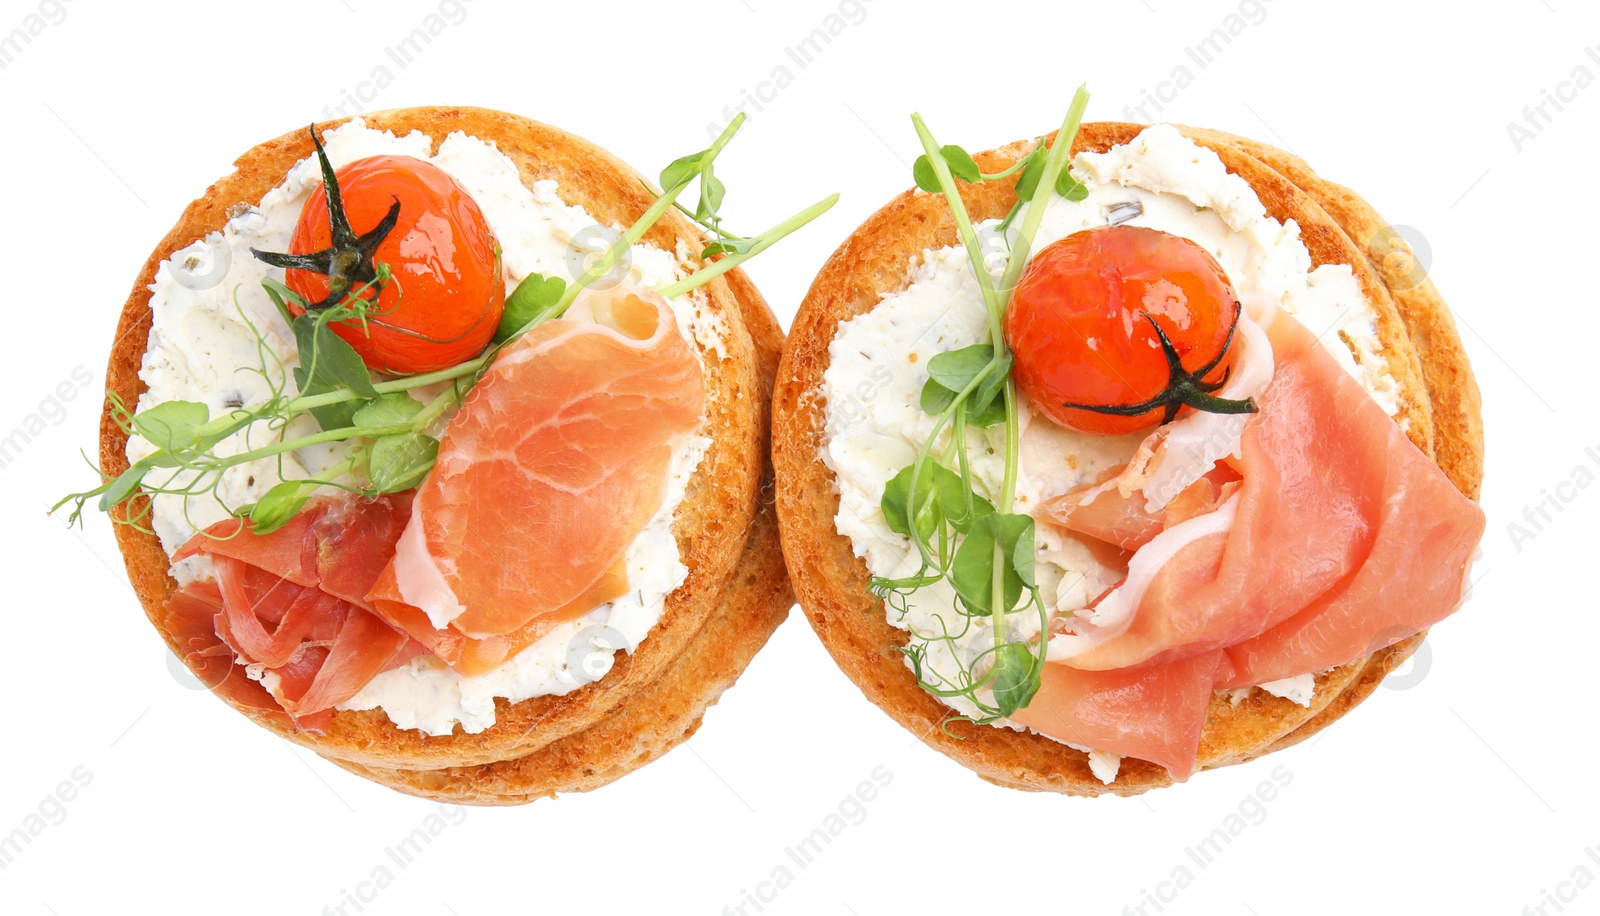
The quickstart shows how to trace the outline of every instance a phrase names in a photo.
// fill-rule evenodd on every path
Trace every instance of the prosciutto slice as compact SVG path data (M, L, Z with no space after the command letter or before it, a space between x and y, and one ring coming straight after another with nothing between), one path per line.
M1058 664L1045 664L1039 690L1029 705L1009 718L1056 739L1083 748L1139 757L1167 768L1177 780L1186 779L1193 771L1207 709L1219 674L1227 676L1228 660L1219 650L1172 662L1108 671L1086 671Z
M1014 718L1063 741L1163 763L1181 780L1191 771L1206 707L1194 697L1215 687L1250 686L1344 664L1431 626L1458 607L1470 560L1486 523L1480 507L1461 493L1297 320L1279 315L1266 328L1275 358L1272 380L1241 435L1238 458L1205 472L1157 512L1133 490L1108 487L1065 496L1041 507L1040 520L1122 547L1135 546L1126 579L1052 636L1044 685L1030 706ZM1143 708L1143 721L1119 718L1124 698Z
M252 715L268 718L286 725L293 724L278 702L256 681L249 678L242 667L235 664L235 652L217 635L216 618L222 604L220 592L213 582L192 584L172 595L164 615L163 628L175 642L177 653L185 664L207 688Z
M1466 564L1485 527L1482 510L1459 491L1297 321L1281 315L1268 327L1276 362L1273 381L1260 400L1261 411L1244 427L1234 521L1224 530L1209 530L1180 547L1158 567L1136 570L1137 553L1127 582L1101 602L1086 631L1052 638L1052 658L1078 668L1096 670L1126 667L1161 658L1172 659L1233 646L1255 637L1324 602L1346 609L1347 625L1360 631L1342 643L1364 648L1379 631L1399 626L1418 631L1448 614L1458 600ZM1417 590L1392 613L1378 606L1382 591L1373 584L1400 578L1400 587ZM1341 664L1362 652L1340 658L1300 657L1295 674Z
M390 555L410 509L410 496L400 495L368 501L338 497L313 499L285 526L267 534L254 534L247 520L225 520L196 535L173 556L175 561L203 555L212 560L215 582L194 583L176 593L167 611L173 623L183 624L183 638L196 648L190 662L205 658L205 670L231 684L229 697L263 707L268 700L309 731L324 727L335 706L353 696L376 676L425 650L405 634L374 615L364 597ZM242 674L230 670L236 657L255 675L246 688ZM226 673L211 670L211 658L225 659L230 666Z
M625 553L664 501L674 443L699 427L706 412L701 363L680 332L666 301L653 293L620 287L584 293L566 317L543 323L501 353L449 423L436 464L418 492L412 514L393 557L369 595L381 615L412 634L452 665L469 673L493 666L562 620L572 619L626 592Z

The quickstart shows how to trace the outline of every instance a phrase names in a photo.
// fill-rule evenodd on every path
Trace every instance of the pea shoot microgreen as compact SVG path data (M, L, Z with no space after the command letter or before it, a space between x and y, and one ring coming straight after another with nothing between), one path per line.
M907 610L911 593L944 580L953 590L962 625L952 631L940 616L940 633L917 633L904 651L922 689L941 698L964 698L978 714L950 716L944 725L959 721L983 724L998 721L1027 706L1038 690L1047 652L1048 614L1035 577L1035 533L1033 517L1015 512L1020 436L1016 387L1011 377L1012 357L1003 332L1004 315L1052 193L1079 201L1088 193L1065 168L1089 97L1080 86L1052 146L1040 141L1028 155L1000 173L984 174L974 159L959 146L938 144L919 114L911 117L924 150L912 169L917 188L944 196L977 279L988 316L984 341L931 357L919 404L936 422L912 461L887 484L880 504L890 530L908 537L921 558L917 574L899 578L874 577L870 588L893 608ZM1018 201L1002 222L1002 234L1010 240L1010 258L998 283L985 265L981 244L956 183L1004 180L1016 174ZM967 430L1004 426L1004 470L999 492L981 496L969 464ZM930 664L929 647L943 642L953 651L978 619L988 620L991 643L967 662L954 650L958 671L947 673ZM1014 636L1009 615L1030 610L1038 615L1040 636L1037 640ZM1023 219L1014 233L1007 232L1020 213Z
M839 196L834 194L755 237L738 236L724 230L719 212L727 190L714 171L715 160L746 119L741 113L705 150L677 159L662 172L662 186L651 206L575 279L529 274L511 293L491 347L474 358L445 369L401 377L376 377L351 346L332 330L333 323L362 328L379 317L377 291L400 282L381 260L367 269L339 258L339 245L364 255L393 223L393 212L378 229L359 237L345 224L334 249L288 263L295 256L266 254L269 264L328 272L342 295L309 304L276 279L262 280L264 292L294 335L298 365L286 366L234 296L234 309L256 338L259 365L240 368L267 380L269 396L212 418L207 404L172 400L136 412L113 393L108 395L111 417L125 433L145 438L155 449L116 476L101 473L100 486L64 497L50 511L72 504L68 522L77 522L91 503L103 513L124 507L112 520L150 532L151 497L162 494L182 496L186 515L190 498L211 494L232 516L251 519L253 531L264 534L285 525L317 491L331 486L371 497L416 487L436 460L440 422L482 376L502 349L543 322L560 317L584 289L609 273L621 256L646 235L692 183L699 182L699 202L687 215L707 233L700 269L657 290L669 299L686 294L750 259L830 208ZM224 472L261 459L277 459L280 480L251 505L230 505L224 498ZM284 476L284 456L327 443L348 443L343 459L311 479ZM338 211L336 183L324 158L323 169L331 207ZM216 447L244 432L244 446L222 455ZM414 397L432 389L428 401Z
M838 194L832 195L801 211L789 219L753 237L736 235L723 228L720 208L725 198L726 188L714 172L714 160L724 141L721 136L708 149L680 158L667 166L660 175L661 188L680 187L698 179L699 198L695 208L690 210L674 202L672 206L707 232L707 242L700 255L703 260L724 255L745 259L754 256L827 210L838 200ZM692 281L703 283L738 265L724 258L702 269L703 277L697 273L668 289L676 290ZM746 117L741 112L728 127L736 131ZM662 289L664 295L677 295Z

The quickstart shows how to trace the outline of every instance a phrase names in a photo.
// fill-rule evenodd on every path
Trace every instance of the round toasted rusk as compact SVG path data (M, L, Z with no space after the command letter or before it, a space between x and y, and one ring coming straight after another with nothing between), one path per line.
M495 724L479 734L428 735L395 727L381 710L336 711L325 736L297 731L280 717L264 716L236 706L264 727L351 767L382 769L424 770L482 765L528 755L596 727L617 730L622 704L641 691L657 689L664 678L705 677L705 683L677 685L710 701L739 671L784 615L773 611L784 575L751 540L757 536L765 468L771 364L783 335L768 306L741 271L734 270L704 286L706 308L718 325L722 352L699 345L706 368L707 416L704 432L712 441L677 511L673 530L688 579L667 597L663 615L633 653L618 653L610 671L598 681L561 696L536 697L516 703L497 699ZM522 117L480 108L424 107L364 114L367 126L400 134L421 130L437 144L454 130L493 143L517 165L524 185L552 178L564 203L581 206L602 225L627 225L644 213L654 199L643 177L610 153L576 136ZM176 250L224 226L231 206L254 202L283 181L290 167L314 153L310 137L303 128L257 146L236 160L234 171L193 202L148 259L124 305L107 371L107 391L132 404L145 388L138 376L151 322L149 286L160 262ZM176 652L175 639L160 624L176 583L168 574L169 560L155 536L119 524L115 529L132 583L149 618ZM758 636L747 652L728 654L733 674L679 663L718 614L736 616ZM670 210L643 240L666 251L698 251L701 237L687 220ZM101 418L101 466L111 475L126 469L126 436L108 410ZM549 791L585 788L595 783L575 767L541 783ZM597 759L596 766L619 774L633 767L619 759ZM766 589L749 584L752 574Z
M838 325L873 308L883 296L905 288L912 258L926 249L958 244L957 230L943 197L912 190L901 194L865 221L825 263L799 310L780 365L773 417L777 507L784 550L801 605L826 649L868 698L924 742L998 785L1082 795L1133 794L1172 783L1164 767L1126 757L1116 780L1107 786L1091 774L1086 754L1034 733L954 722L948 735L939 725L952 711L920 688L896 647L906 645L907 634L887 622L882 603L868 592L869 571L834 525L840 499L832 473L820 458L826 406L820 388ZM1429 280L1398 262L1387 224L1358 195L1318 178L1303 162L1278 150L1220 133L1182 128L1183 132L1217 154L1227 169L1252 185L1269 214L1281 222L1296 220L1314 264L1349 264L1367 296L1383 347L1380 355L1402 394L1397 422L1462 492L1476 499L1481 480L1483 443L1478 391L1448 309ZM1220 691L1211 702L1198 758L1200 769L1239 763L1303 740L1352 709L1415 650L1422 633L1318 676L1309 708L1256 689L1236 702ZM1014 180L959 185L973 221L1002 217L1015 201ZM1083 125L1072 152L1102 151L1134 139L1143 126L1099 121ZM999 172L1033 149L1034 141L1023 141L975 156L984 173Z

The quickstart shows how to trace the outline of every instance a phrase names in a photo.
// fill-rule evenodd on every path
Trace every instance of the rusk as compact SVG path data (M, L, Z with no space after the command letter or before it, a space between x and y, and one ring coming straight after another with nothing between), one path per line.
M925 250L959 243L944 197L913 190L900 194L857 229L822 267L800 309L781 363L773 416L778 515L784 550L801 605L828 652L868 698L921 740L992 782L1011 787L1085 795L1138 793L1172 782L1165 769L1142 760L1125 759L1117 780L1107 786L1091 774L1086 754L1034 733L956 723L947 735L939 726L952 710L919 688L900 651L908 635L887 623L882 603L868 591L869 572L833 523L840 503L833 475L820 458L825 415L821 384L838 324L873 308L882 296L905 288L911 258ZM1384 221L1355 193L1320 179L1298 159L1267 146L1216 132L1181 128L1193 140L1215 151L1227 169L1252 185L1271 217L1297 222L1314 264L1350 264L1372 307L1388 372L1398 382L1402 398L1398 420L1420 450L1435 460L1461 492L1476 498L1481 480L1483 443L1478 391L1448 309L1431 283L1395 260ZM1258 690L1236 703L1220 692L1213 696L1199 753L1200 768L1238 763L1299 742L1348 712L1414 651L1423 633L1316 677L1317 689L1309 708ZM973 221L1002 217L1015 201L1014 180L959 185ZM1072 152L1101 151L1131 140L1143 129L1139 124L1084 123ZM984 173L1000 172L1034 147L1026 140L975 156Z
M761 519L770 490L767 449L769 392L782 332L766 303L741 271L735 270L702 287L707 309L719 321L723 354L703 349L710 447L690 483L673 527L688 580L668 596L661 620L632 654L620 653L603 679L562 696L543 696L516 703L496 700L496 724L481 733L435 737L395 727L381 710L337 711L325 736L300 732L271 717L255 716L257 723L357 772L416 794L445 795L387 772L477 767L520 758L522 784L539 791L509 792L502 781L480 792L461 790L458 797L489 803L531 800L537 794L586 789L627 772L692 732L702 708L733 680L785 615L791 601L772 526ZM553 178L564 202L581 206L601 224L626 226L649 208L654 198L639 173L591 142L526 118L479 108L423 107L364 114L367 126L402 134L418 129L438 143L457 130L493 143L517 165L524 185ZM145 388L138 376L151 322L149 287L160 262L176 250L223 227L231 206L259 201L296 162L313 154L312 141L303 128L257 146L236 160L234 171L193 202L146 262L123 308L107 371L107 389L131 405ZM118 524L115 529L134 590L157 629L176 584L168 574L169 560L155 536ZM699 231L670 210L644 238L665 251L699 251ZM107 410L101 418L100 455L104 471L114 475L126 468L126 436ZM671 691L696 715L649 707L634 697ZM715 635L717 626L739 629L741 642L710 653L698 643ZM646 754L617 736L650 735ZM577 762L573 747L593 756ZM535 759L541 748L562 747ZM176 650L172 635L161 635Z

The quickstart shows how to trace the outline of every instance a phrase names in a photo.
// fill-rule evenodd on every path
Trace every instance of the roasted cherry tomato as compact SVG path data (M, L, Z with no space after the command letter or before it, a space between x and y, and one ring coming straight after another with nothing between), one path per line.
M476 202L450 175L427 161L401 156L375 156L353 162L336 171L336 182L347 226L359 241L368 241L348 261L367 257L366 272L376 263L387 264L392 274L370 307L365 329L353 320L330 325L374 369L399 375L443 369L474 357L486 347L497 328L504 307L505 279L497 242ZM336 237L325 187L319 185L306 201L290 243L290 257L340 252ZM312 304L336 305L339 299L330 286L358 290L367 278L359 262L327 269L287 269L286 284ZM393 226L378 238L378 230L398 204Z
M1223 269L1205 249L1182 237L1146 228L1124 225L1081 230L1040 250L1029 263L1010 301L1005 326L1007 340L1014 353L1014 376L1034 408L1059 424L1082 431L1108 435L1130 433L1173 419L1185 405L1220 412L1252 412L1256 406L1250 401L1228 401L1211 395L1224 381L1232 358L1228 350L1239 315L1239 302Z

